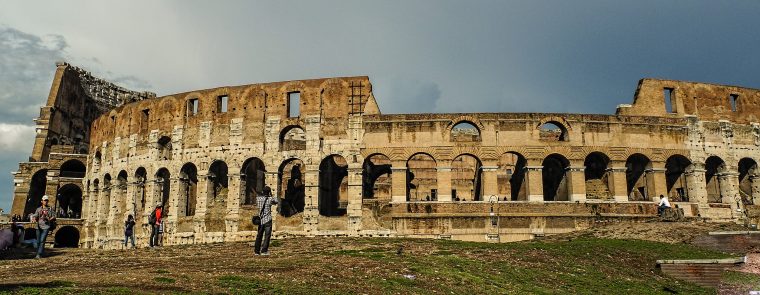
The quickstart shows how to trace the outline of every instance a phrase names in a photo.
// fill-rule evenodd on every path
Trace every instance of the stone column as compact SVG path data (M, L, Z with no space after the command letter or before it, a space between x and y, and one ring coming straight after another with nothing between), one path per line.
M612 194L612 198L617 202L625 202L629 200L627 191L626 168L623 163L614 163L617 164L623 164L623 166L613 166L607 169L608 171L608 183L610 186L610 190Z
M752 204L756 205L760 205L760 176L756 175L748 175L749 179L751 183L751 198Z
M580 202L586 202L585 170L585 166L571 166L567 168L566 174L568 183L568 193L569 201Z
M525 166L526 171L525 177L527 196L528 202L543 202L544 200L543 192L542 173L543 166Z
M645 171L646 175L646 181L647 193L650 201L657 203L659 203L660 199L660 195L667 196L667 188L666 184L665 173L666 169L663 167L654 167ZM659 166L664 166L664 163L659 163L661 165L655 164L652 165Z
M205 240L205 231L206 233L205 219L208 206L209 194L212 189L210 187L213 182L208 177L208 173L208 170L198 171L198 178L196 200L196 210L193 218L194 232L194 243L203 243Z
M697 163L692 163L687 169L686 173L687 191L690 202L694 202L698 203L700 207L707 207L708 204L705 175L706 171L703 164Z
M718 174L718 179L720 188L720 192L723 197L721 201L725 204L730 204L732 209L736 210L738 206L737 202L741 202L741 199L739 195L739 177L738 173L732 172L727 172ZM736 169L732 169L731 171L736 171Z
M361 163L349 163L348 172L348 200L347 209L349 234L353 235L357 235L361 228L362 204L362 170Z
M318 198L319 194L319 164L304 164L306 165L303 177L305 188L305 205L303 223L304 221L304 230L309 236L313 236L318 231L319 213L319 202Z
M483 200L488 201L492 196L496 196L497 199L499 199L498 190L497 176L498 170L498 166L481 166L482 174Z
M131 214L135 217L137 217L136 207L137 199L137 194L138 188L137 186L136 177L132 176L128 176L127 181L126 196L125 201L126 203L124 215L124 219L126 220L127 216Z
M104 211L106 218L106 227L107 239L112 238L115 234L113 227L115 220L116 211L115 209L116 203L115 199L119 196L116 192L120 190L117 185L112 184L111 188L106 192L109 196L108 198L109 200Z
M392 185L391 193L392 197L391 198L391 203L401 203L406 202L407 186L406 179L407 167L402 163L393 163L391 170L392 170L391 177L391 187Z
M230 240L234 240L237 234L240 216L239 215L240 202L242 193L241 186L241 175L238 173L228 173L228 193L226 203L226 214L224 219L225 223L225 241ZM274 193L273 196L277 196Z
M436 185L438 193L437 194L437 202L451 202L452 198L451 191L452 193L451 180L451 167L442 167L440 166L436 168L437 170L437 180ZM450 162L449 160L445 162Z

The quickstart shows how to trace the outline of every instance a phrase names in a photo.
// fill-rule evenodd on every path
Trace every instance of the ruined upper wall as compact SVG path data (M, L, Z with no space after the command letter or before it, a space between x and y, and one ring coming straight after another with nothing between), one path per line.
M53 145L66 145L73 146L73 152L80 153L86 153L89 142L89 133L92 122L100 115L114 108L127 103L155 97L153 93L132 91L96 77L82 69L63 62L57 64L57 70L47 100L46 105L41 108L39 117L35 119L37 131L35 142L30 161L46 161Z
M693 115L704 121L710 121L727 120L742 124L754 122L760 122L760 90L742 87L682 81L654 79L643 79L639 81L632 105L620 105L617 110L617 115L650 116L676 116Z

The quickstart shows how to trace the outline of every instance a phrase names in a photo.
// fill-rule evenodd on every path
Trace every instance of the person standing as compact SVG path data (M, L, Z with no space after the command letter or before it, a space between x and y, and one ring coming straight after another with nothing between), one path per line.
M48 206L49 198L46 194L42 198L40 207L36 209L35 213L32 216L32 221L37 223L37 253L35 258L40 259L44 253L44 249L45 241L50 230L52 224L56 218L54 209Z
M257 205L259 209L259 216L261 220L258 229L256 239L254 246L254 251L255 255L269 255L268 249L272 231L272 212L271 205L279 203L272 196L271 188L268 186L264 186L263 193L257 196Z
M149 218L149 223L151 226L151 234L149 243L150 247L159 246L159 231L163 216L163 207L161 202L157 202L156 207L151 214Z
M133 215L130 214L125 222L125 233L124 231L125 238L124 243L124 247L127 248L128 244L128 242L131 238L131 244L133 249L136 248L135 245L134 230L134 226L136 223L134 219Z

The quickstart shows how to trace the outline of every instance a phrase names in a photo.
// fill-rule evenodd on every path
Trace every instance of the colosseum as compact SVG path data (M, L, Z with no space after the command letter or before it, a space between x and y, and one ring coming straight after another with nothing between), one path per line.
M256 231L250 220L257 210L253 197L268 185L280 200L274 222L274 235L416 237L491 242L517 241L591 227L597 222L654 219L660 196L668 196L687 219L753 225L759 221L760 187L757 165L760 158L760 89L659 79L640 79L631 104L620 104L613 114L501 113L382 114L367 76L346 77L228 86L162 96L124 89L69 64L59 62L46 104L36 120L36 138L31 156L14 174L15 195L11 214L29 215L46 193L62 217L50 241L61 247L121 248L125 216L132 213L138 219L137 242L146 246L149 234L148 215L158 201L164 205L168 213L163 240L164 245L252 240Z

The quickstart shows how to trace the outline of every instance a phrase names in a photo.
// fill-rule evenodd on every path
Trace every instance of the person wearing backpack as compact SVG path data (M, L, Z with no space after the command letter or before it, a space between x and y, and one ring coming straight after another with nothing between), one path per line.
M149 218L149 223L151 226L151 234L149 243L150 247L159 246L159 228L161 224L163 216L163 207L161 202L157 202L156 207L151 214Z
M256 239L254 246L254 251L255 255L269 255L268 249L272 230L272 211L271 206L278 203L276 199L272 198L271 188L268 186L264 186L263 193L257 196L257 205L259 209L258 217L260 217Z
M125 233L124 247L127 248L128 244L128 242L131 238L131 243L133 250L135 247L134 226L136 223L132 214L130 214L125 222L125 230L124 235Z

